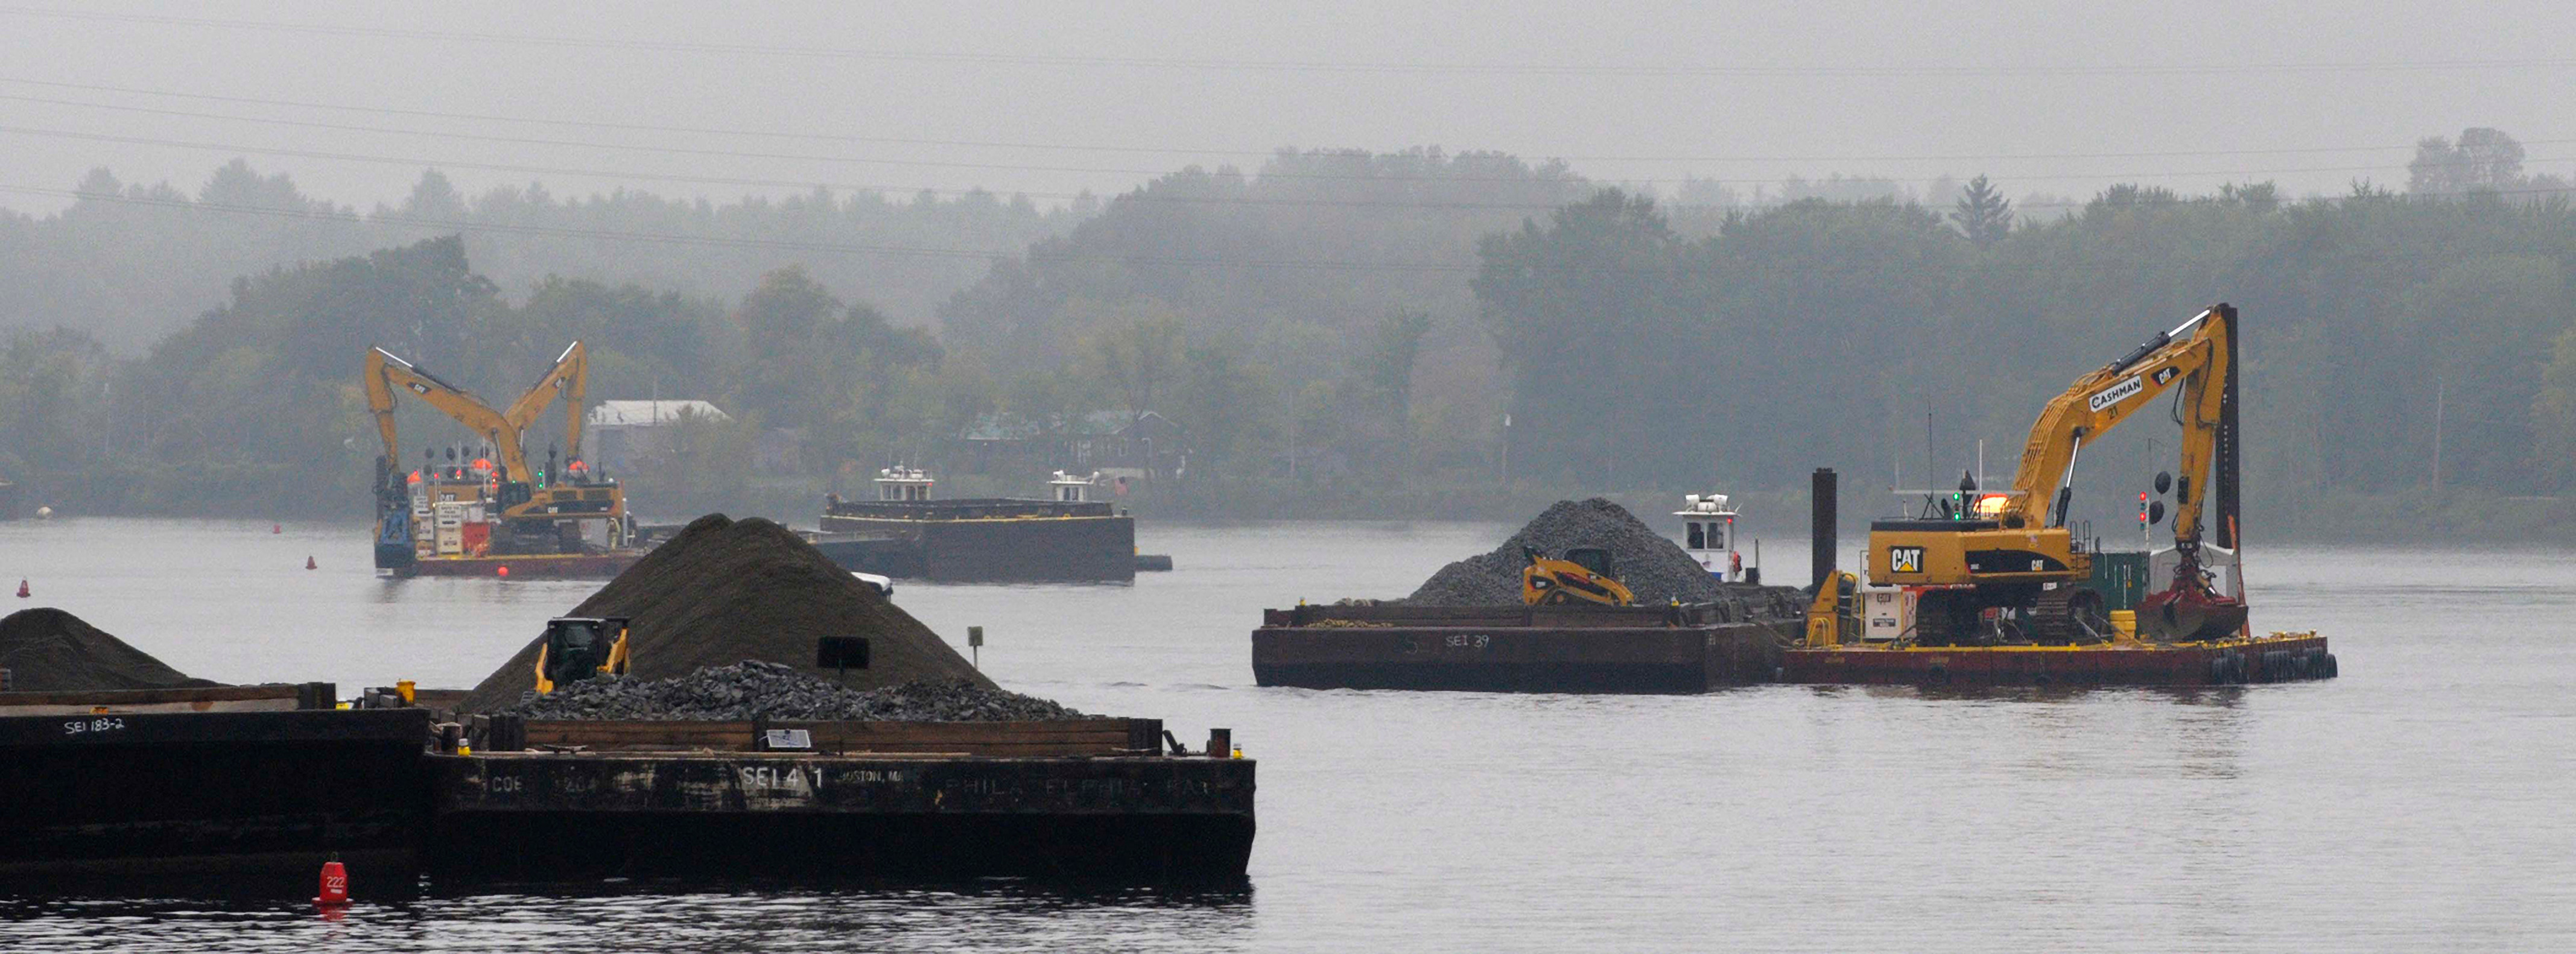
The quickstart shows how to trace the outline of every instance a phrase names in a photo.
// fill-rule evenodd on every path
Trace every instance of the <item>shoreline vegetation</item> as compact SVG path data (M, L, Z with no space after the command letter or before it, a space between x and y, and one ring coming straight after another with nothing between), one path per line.
M1608 496L1657 521L1684 492L1730 492L1784 529L1806 519L1799 489L1815 466L1842 473L1847 523L1900 507L1886 487L2002 486L2038 408L2078 376L2222 299L2246 316L2245 471L2251 539L2576 541L2576 213L2565 182L2427 139L2407 183L2293 198L2262 182L2197 195L2117 184L2084 201L2025 195L2018 207L1985 177L1927 187L1839 176L1748 196L1702 181L1648 195L1589 181L1566 165L1489 153L1281 151L1252 171L1182 169L1123 194L1052 210L997 196L907 202L829 192L716 207L636 194L559 200L535 185L467 198L432 171L403 205L360 216L234 162L196 195L93 175L72 207L44 218L0 211L0 470L28 512L305 519L359 515L380 449L356 378L365 348L380 345L490 399L506 401L572 339L591 348L590 400L704 399L726 416L678 422L656 451L617 473L648 520L722 511L807 519L827 492L862 497L877 468L903 462L932 469L944 497L1036 494L1049 469L1124 468L1143 477L1116 501L1149 518L1520 519L1556 500ZM2074 515L2108 539L2135 530L2136 493L2176 462L2156 409L2084 453ZM858 244L894 240L990 249L990 256L924 273ZM727 231L721 255L629 252L652 225ZM408 404L399 413L407 457L468 442L453 423ZM605 235L578 245L480 229L483 220L577 224ZM855 250L760 248L764 236L818 232ZM551 417L526 439L532 459L563 449ZM227 216L244 203L312 214ZM405 221L458 224L429 239Z

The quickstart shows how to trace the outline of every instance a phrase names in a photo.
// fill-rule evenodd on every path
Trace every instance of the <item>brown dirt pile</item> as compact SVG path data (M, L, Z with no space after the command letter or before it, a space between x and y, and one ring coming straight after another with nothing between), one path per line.
M749 660L785 665L805 674L861 689L873 689L922 680L960 680L985 689L994 685L924 625L857 580L787 528L765 519L733 520L717 513L697 519L564 616L630 618L631 680L672 679ZM479 684L458 709L487 713L515 707L533 687L532 669L543 635L532 634L531 642ZM864 636L870 639L871 666L840 673L815 667L817 638L825 636Z
M11 671L11 691L71 691L153 689L214 686L221 684L187 676L146 653L90 625L67 611L55 608L33 608L0 618L0 667Z

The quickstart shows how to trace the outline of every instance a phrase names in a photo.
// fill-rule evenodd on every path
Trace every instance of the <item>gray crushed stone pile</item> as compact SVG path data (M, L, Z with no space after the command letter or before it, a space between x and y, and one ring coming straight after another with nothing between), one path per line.
M517 705L502 711L531 719L688 720L938 721L943 722L1017 721L1086 718L1084 714L1051 701L958 680L926 680L873 689L856 689L807 675L790 666L746 660L733 665L705 668L681 677L661 680L601 677L563 686L545 696L528 691Z
M1523 547L1535 549L1547 557L1560 558L1570 548L1597 547L1611 551L1621 580L1641 603L1704 602L1715 598L1720 590L1715 578L1670 539L1652 529L1618 504L1598 497L1582 501L1561 501L1546 509L1495 550L1452 563L1440 570L1405 600L1410 605L1447 606L1509 605L1521 603L1521 571L1527 564Z
M1722 584L1669 537L1655 531L1620 505L1602 498L1559 502L1543 511L1495 550L1448 564L1402 602L1422 606L1487 606L1521 604L1521 573L1527 562L1523 548L1535 549L1547 557L1562 558L1567 549L1593 546L1611 551L1621 582L1630 588L1639 604L1688 603L1725 603L1732 607L1728 618L1740 620L1787 619L1804 615L1804 602L1795 587Z

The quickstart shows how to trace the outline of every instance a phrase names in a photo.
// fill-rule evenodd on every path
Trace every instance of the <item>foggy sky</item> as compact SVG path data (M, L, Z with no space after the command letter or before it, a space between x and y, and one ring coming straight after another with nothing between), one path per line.
M69 190L90 167L195 192L216 165L240 155L264 173L288 172L308 194L365 208L400 201L425 166L439 165L467 192L540 181L559 198L624 187L722 200L799 189L670 181L675 176L1042 194L1114 193L1186 164L1255 166L1271 148L1435 146L1563 158L1594 179L1671 182L1686 174L1745 181L1843 172L1913 179L1992 172L2011 194L2089 195L2116 180L2205 192L2222 182L2276 179L2292 194L2343 192L2357 178L2400 187L2415 138L2499 126L2527 144L2530 172L2576 173L2576 61L2566 49L2576 9L2547 1L2448 6L2386 3L1621 3L966 4L962 3L155 3L28 0L0 6L0 95L417 131L365 132L0 99L0 126L52 133L0 132L0 187ZM1025 144L953 146L634 131L381 113L414 110L601 122ZM840 162L453 138L454 134L839 157ZM367 107L332 110L29 85L25 80ZM0 192L0 206L43 213L68 197ZM207 148L69 139L62 132L207 144ZM458 163L599 170L603 175L475 169ZM283 156L253 150L332 152L397 161ZM622 47L507 42L496 37L579 39ZM338 34L168 19L354 29ZM2439 63L2543 60L2508 68L2459 68ZM2272 69L2287 64L2381 64L2384 68ZM988 54L1003 61L959 62L946 54Z

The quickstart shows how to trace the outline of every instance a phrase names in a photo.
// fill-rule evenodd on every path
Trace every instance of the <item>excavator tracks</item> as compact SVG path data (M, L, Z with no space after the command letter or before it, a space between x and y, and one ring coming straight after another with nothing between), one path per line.
M2080 645L2104 641L2111 632L2105 601L2099 591L2070 584L2060 584L2057 588L2040 592L2027 610L2026 625L2029 636L2036 642L2046 645Z

